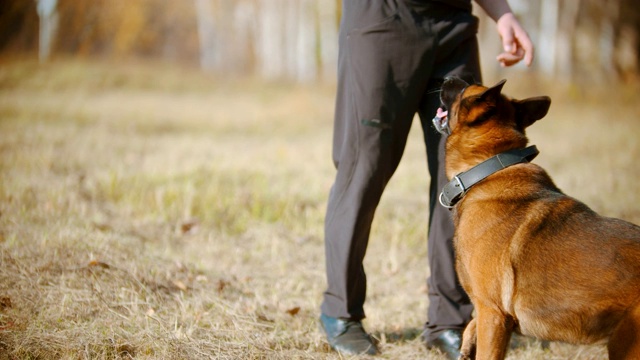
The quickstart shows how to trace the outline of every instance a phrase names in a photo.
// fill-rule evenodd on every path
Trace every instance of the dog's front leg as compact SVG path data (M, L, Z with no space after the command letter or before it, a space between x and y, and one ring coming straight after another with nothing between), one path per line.
M514 324L513 320L509 317L496 310L485 307L476 307L477 314L476 318L477 344L476 360L483 360L487 359L496 360L501 360L505 358L507 348L513 328Z
M463 339L460 351L460 355L459 360L471 360L475 359L475 355L477 340L477 333L476 320L472 319L465 329L463 335Z

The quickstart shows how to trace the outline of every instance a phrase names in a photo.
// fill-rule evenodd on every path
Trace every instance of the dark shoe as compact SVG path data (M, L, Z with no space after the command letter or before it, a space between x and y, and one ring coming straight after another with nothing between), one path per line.
M357 321L330 317L322 314L320 318L321 326L325 333L330 346L336 351L344 355L358 355L362 354L375 355L379 353L379 351L373 340L365 331L362 325L361 321Z
M460 348L462 341L462 332L459 330L445 330L440 333L435 339L427 340L423 337L425 344L426 348L430 350L438 350L452 360L458 359L460 355Z

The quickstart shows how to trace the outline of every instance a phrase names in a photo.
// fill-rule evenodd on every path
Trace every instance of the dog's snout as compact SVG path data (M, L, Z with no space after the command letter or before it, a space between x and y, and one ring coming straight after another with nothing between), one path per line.
M450 110L451 104L454 102L457 95L461 93L465 88L469 86L465 81L457 77L447 77L443 83L441 89L441 95L440 93L441 102L445 110Z
M443 88L456 87L463 88L468 86L469 84L460 78L455 76L451 76L446 78L445 79L442 86Z

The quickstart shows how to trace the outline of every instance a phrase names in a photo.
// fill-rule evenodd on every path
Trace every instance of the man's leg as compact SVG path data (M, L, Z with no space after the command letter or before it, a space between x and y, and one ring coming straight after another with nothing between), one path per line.
M450 211L439 204L438 199L439 193L447 181L444 171L444 145L447 138L439 136L427 118L429 116L426 112L420 114L427 137L431 137L427 142L427 148L430 172L432 177L430 191L430 224L428 238L428 256L430 271L428 282L429 305L428 310L428 322L425 328L425 339L429 341L434 339L446 330L462 330L471 319L473 308L468 296L459 283L455 269L455 256L453 244L454 227ZM436 99L430 99L431 104L424 109L434 109L431 113L431 119L434 115L440 100Z
M321 321L330 343L337 350L349 355L354 348L361 349L360 345L366 346L368 339L359 322L365 316L363 308L366 294L366 276L362 265L375 211L385 186L395 171L403 153L411 123L426 84L426 78L422 59L432 59L423 53L431 44L420 45L418 37L422 32L416 31L411 14L398 2L398 8L389 7L393 2L374 0L379 3L344 1L343 22L341 28L339 63L339 79L334 130L333 156L338 173L330 194L325 224L326 267L328 287L323 296ZM346 29L345 24L358 23L357 28ZM423 78L416 77L419 72Z
M473 307L468 296L459 283L455 269L455 256L453 244L454 228L450 212L438 203L439 193L447 181L445 173L444 146L446 139L438 134L430 122L440 104L438 90L442 80L447 76L457 75L472 83L481 79L476 36L477 23L471 14L462 13L453 23L466 25L458 26L441 38L448 39L446 43L438 44L438 58L434 66L433 80L420 105L420 114L427 150L429 171L431 176L430 199L430 225L428 239L428 252L430 275L428 280L429 296L428 321L425 326L424 338L428 344L444 343L439 347L455 358L460 339L460 333L471 319ZM435 28L447 32L451 27L450 20L438 23Z
M418 31L411 31L412 17L400 4L398 8L389 7L385 0L378 0L378 4L372 5L366 2L343 2L344 11L340 37L339 70L339 80L334 129L333 157L338 172L330 194L325 224L325 245L328 288L324 294L322 309L323 314L332 317L360 320L364 317L363 307L366 291L366 278L362 264L375 211L385 186L395 171L403 153L411 123L426 84L419 79L409 82L423 69L419 59L425 58L417 41ZM358 23L358 28L348 28L345 23ZM368 22L363 16L371 16Z

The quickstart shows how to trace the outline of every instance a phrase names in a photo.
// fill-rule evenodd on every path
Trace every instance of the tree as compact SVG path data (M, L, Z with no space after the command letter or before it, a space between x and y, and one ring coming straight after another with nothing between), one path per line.
M200 64L203 69L207 70L211 70L215 69L218 62L216 58L216 39L215 24L211 0L194 0L195 4L198 27L198 35L200 47Z
M41 63L45 61L50 57L52 42L55 37L58 26L57 0L37 0L37 11L40 19L39 44L39 57Z
M250 74L269 79L289 79L302 82L315 81L319 79L333 81L336 73L338 30L342 0L204 0L182 1L152 0L2 0L0 4L0 51L5 53L20 52L38 52L41 62L57 53L71 55L116 58L160 58L166 61L200 65L203 69L228 74ZM509 0L512 8L530 34L536 46L536 60L531 70L521 65L515 69L538 71L546 76L566 81L586 81L594 83L622 79L638 79L640 59L640 11L635 0ZM475 11L481 19L480 40L482 61L488 77L500 70L493 57L500 52L501 44L492 21L481 11Z

